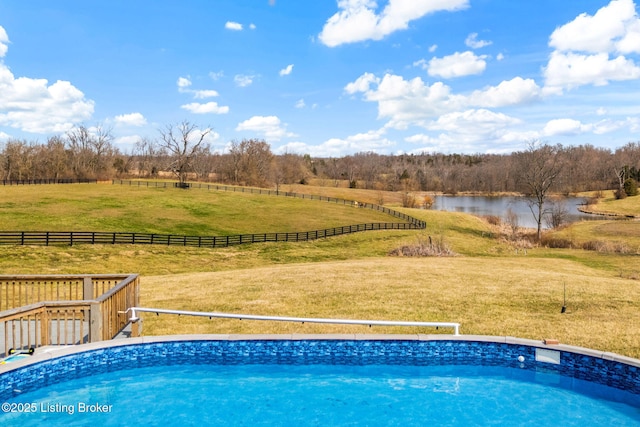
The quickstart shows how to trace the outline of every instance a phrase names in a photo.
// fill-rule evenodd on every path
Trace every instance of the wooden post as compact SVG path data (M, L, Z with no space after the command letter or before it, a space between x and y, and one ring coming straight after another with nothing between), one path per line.
M141 328L141 319L137 319L137 320L131 322L131 338L139 337L140 336Z
M91 300L94 298L93 293L93 285L91 277L84 277L83 280L83 300Z
M51 343L50 330L49 325L50 327L50 323L49 315L47 307L43 307L43 308L40 314L40 328L41 340L40 345L44 346L52 344Z
M89 342L95 342L102 341L103 326L101 308L101 303L95 302L90 304L90 317L89 338Z

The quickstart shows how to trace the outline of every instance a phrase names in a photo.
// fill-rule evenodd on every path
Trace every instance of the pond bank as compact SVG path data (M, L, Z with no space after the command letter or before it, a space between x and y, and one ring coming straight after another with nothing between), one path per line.
M640 215L635 215L618 213L609 211L601 211L593 210L593 208L589 209L589 207L593 207L595 205L582 205L577 208L580 212L587 214L608 217L617 218L640 219Z

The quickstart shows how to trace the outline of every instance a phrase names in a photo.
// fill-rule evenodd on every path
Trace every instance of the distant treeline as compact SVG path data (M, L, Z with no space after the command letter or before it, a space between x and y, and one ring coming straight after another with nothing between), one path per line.
M115 146L109 131L98 128L77 127L64 135L51 137L45 142L10 140L0 144L0 180L77 179L153 178L173 176L177 179L253 186L276 189L283 184L320 182L324 185L339 185L345 182L352 187L396 191L435 191L449 193L467 191L489 193L522 191L522 184L519 180L521 164L517 160L517 153L505 154L448 154L432 153L385 155L367 152L337 158L325 158L288 153L275 155L266 141L253 139L231 142L229 151L222 153L213 152L201 133L199 143L188 147L197 128L184 122L176 127L168 126L157 140L141 138L130 153L124 153ZM587 145L573 146L554 146L563 168L553 185L553 191L568 193L590 190L618 189L628 178L640 182L640 143L632 142L614 150ZM174 142L187 141L184 148Z

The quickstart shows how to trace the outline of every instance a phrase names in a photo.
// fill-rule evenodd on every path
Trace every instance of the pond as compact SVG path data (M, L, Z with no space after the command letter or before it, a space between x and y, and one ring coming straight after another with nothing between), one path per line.
M517 216L518 226L528 228L537 228L536 222L529 206L529 198L514 196L500 196L496 197L482 196L435 196L432 209L455 212L464 212L479 216L496 216L501 218L503 222L507 222L507 215L510 210ZM566 212L566 222L573 222L584 220L602 219L602 217L583 213L578 210L579 206L585 203L586 199L579 197L568 197L560 199L550 199L545 204L545 209L551 208L553 203L559 203ZM549 228L547 223L550 215L546 215L542 223L543 228Z

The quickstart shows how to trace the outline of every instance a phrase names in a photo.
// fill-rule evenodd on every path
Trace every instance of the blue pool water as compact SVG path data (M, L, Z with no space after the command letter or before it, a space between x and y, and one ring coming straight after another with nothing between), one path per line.
M455 426L494 425L535 426L552 424L562 426L640 426L640 400L639 395L555 374L512 368L489 366L442 365L438 366L295 364L199 364L189 365L143 367L88 376L17 394L3 403L11 411L0 414L0 421L6 425L33 426L65 426L228 425L336 426L340 425Z

